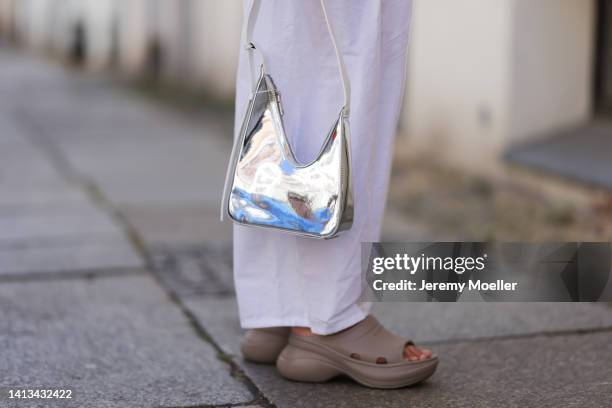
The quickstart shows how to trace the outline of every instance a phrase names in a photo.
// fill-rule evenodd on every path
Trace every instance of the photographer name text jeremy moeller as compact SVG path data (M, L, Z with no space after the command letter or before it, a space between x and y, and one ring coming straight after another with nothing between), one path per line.
M404 279L396 282L385 282L382 280L375 280L372 284L373 289L377 291L436 291L434 290L444 291L463 292L467 288L468 290L487 291L515 291L518 284L517 282L507 282L503 280L497 280L494 282L483 282L480 280L464 282L430 282L426 280L421 280L420 285L413 281Z

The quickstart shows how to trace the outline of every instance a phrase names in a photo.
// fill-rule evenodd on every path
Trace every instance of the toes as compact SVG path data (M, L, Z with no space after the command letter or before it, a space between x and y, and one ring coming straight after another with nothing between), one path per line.
M430 350L422 348L418 348L415 346L410 345L405 347L404 352L404 358L410 361L420 361L425 360L431 358L433 354Z
M415 347L413 346L406 346L404 350L404 358L411 361L416 361L420 358Z
M417 361L421 358L420 357L419 349L414 346L410 345L405 348L404 352L405 358L411 361Z
M431 358L433 354L431 350L425 349L420 349L421 351L420 359L423 360L425 360Z

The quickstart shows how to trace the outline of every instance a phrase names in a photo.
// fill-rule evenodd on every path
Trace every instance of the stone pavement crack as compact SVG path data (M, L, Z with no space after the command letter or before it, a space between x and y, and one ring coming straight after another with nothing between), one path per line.
M120 225L126 226L125 232L128 238L140 255L144 255L145 249L142 241L126 221L124 217L119 213L106 197L103 192L96 183L74 168L62 151L53 142L53 138L49 137L45 130L45 126L41 124L36 116L28 112L26 107L21 106L13 112L13 115L25 131L25 136L47 156L57 172L68 181L81 188L89 197L93 202L104 208L118 221Z
M54 167L57 172L68 181L78 186L83 186L84 182L83 176L75 169L57 146L53 143L52 139L47 133L43 124L41 124L36 116L28 112L27 106L20 106L13 111L13 116L19 124L20 128L24 130L24 136L45 154L49 160L50 164Z
M151 264L147 249L137 230L128 221L112 204L107 198L102 190L92 181L72 167L70 163L59 149L51 142L51 138L45 137L44 127L31 115L23 108L14 112L15 116L26 130L27 135L34 144L38 145L49 158L61 176L83 189L94 202L107 210L123 228L126 234L134 247L145 260L147 265ZM220 347L208 333L205 328L200 325L195 317L184 305L179 296L164 284L157 275L147 270L168 296L173 303L181 310L197 335L204 341L214 348L217 354L217 358L229 365L230 375L242 383L255 396L254 400L246 404L230 405L219 405L228 407L239 406L275 407L263 394L233 359L230 355L225 354ZM89 271L85 273L65 274L64 278L71 277L96 277L95 273ZM33 273L21 277L17 280L25 280L29 277L38 279L45 276L41 274ZM17 279L17 277L7 276L1 280Z
M147 266L147 271L155 280L165 292L169 298L182 312L195 332L200 338L211 346L217 352L217 358L227 364L230 369L230 375L242 383L255 396L254 400L246 404L213 406L213 407L256 406L269 408L275 407L233 359L231 355L225 353L203 326L201 326L194 314L184 305L180 296L167 286L157 274L150 272L152 263L151 257L144 241L140 236L136 228L132 226L128 219L115 209L110 202L105 196L102 190L97 187L94 183L89 183L89 191L94 192L98 202L102 203L112 212L114 216L121 224L133 244L144 258Z
M495 341L499 341L545 337L579 336L593 334L604 333L608 332L612 333L612 326L585 328L562 330L548 331L520 334L515 334L496 336L491 336L471 338L461 338L445 340L431 341L423 341L419 344L431 346L464 343L475 343Z
M82 185L94 202L104 207L119 224L123 226L123 230L132 245L141 257L147 259L147 253L146 246L143 239L139 235L137 230L132 226L124 215L114 207L112 203L107 198L102 190L93 181L88 181Z
M239 366L229 354L225 353L203 326L201 326L195 316L183 303L181 299L161 282L155 274L152 274L160 285L166 292L172 302L176 304L188 320L189 323L198 336L213 347L217 354L217 358L230 366L230 375L234 378L243 383L255 397L255 399L246 404L230 405L221 405L221 407L247 406L276 407L265 396L261 391Z
M233 404L211 405L197 405L181 406L163 407L159 408L237 408L241 407L250 408L262 408L267 407L264 402L258 399L249 402Z
M152 263L150 255L143 240L137 230L130 224L129 220L116 210L105 196L102 190L97 187L94 183L88 183L88 191L95 197L97 202L105 206L121 224L133 244L145 260L147 267L147 271L155 280L165 292L169 298L182 312L195 332L201 339L209 344L216 351L218 359L229 365L230 371L230 375L245 385L250 392L255 396L254 400L242 405L221 405L221 407L245 406L276 407L265 396L233 359L232 356L225 353L203 326L200 325L197 319L193 314L183 303L180 297L160 279L158 275L150 272Z
M25 273L7 274L0 275L0 284L4 283L15 282L46 281L60 281L80 278L81 279L92 279L104 277L126 277L148 273L144 269L122 268L109 268L105 267L98 269L92 269L69 271L59 273L39 272L33 271Z

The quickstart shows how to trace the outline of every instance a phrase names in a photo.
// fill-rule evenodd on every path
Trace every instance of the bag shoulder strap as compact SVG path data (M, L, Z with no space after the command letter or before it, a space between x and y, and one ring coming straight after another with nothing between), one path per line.
M249 9L248 14L245 19L245 27L243 27L243 35L242 42L245 48L248 52L248 59L253 92L255 92L257 78L256 77L254 57L254 52L258 52L263 69L266 70L265 59L261 52L253 41L253 35L255 24L261 5L261 0L252 0ZM320 2L324 17L331 40L336 56L340 77L342 82L344 97L344 113L348 116L350 109L350 84L344 59L338 47L336 36L329 18L326 5L324 0L320 0Z

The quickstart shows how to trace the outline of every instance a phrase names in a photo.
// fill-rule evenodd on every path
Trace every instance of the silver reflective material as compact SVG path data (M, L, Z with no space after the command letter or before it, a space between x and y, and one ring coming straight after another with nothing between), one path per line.
M241 224L275 229L310 237L328 239L351 227L353 218L353 202L350 172L348 123L344 108L331 129L317 158L309 164L298 163L287 140L283 124L280 95L269 75L262 69L254 95L251 99L239 137L234 147L227 175L222 212L228 215L236 222Z

